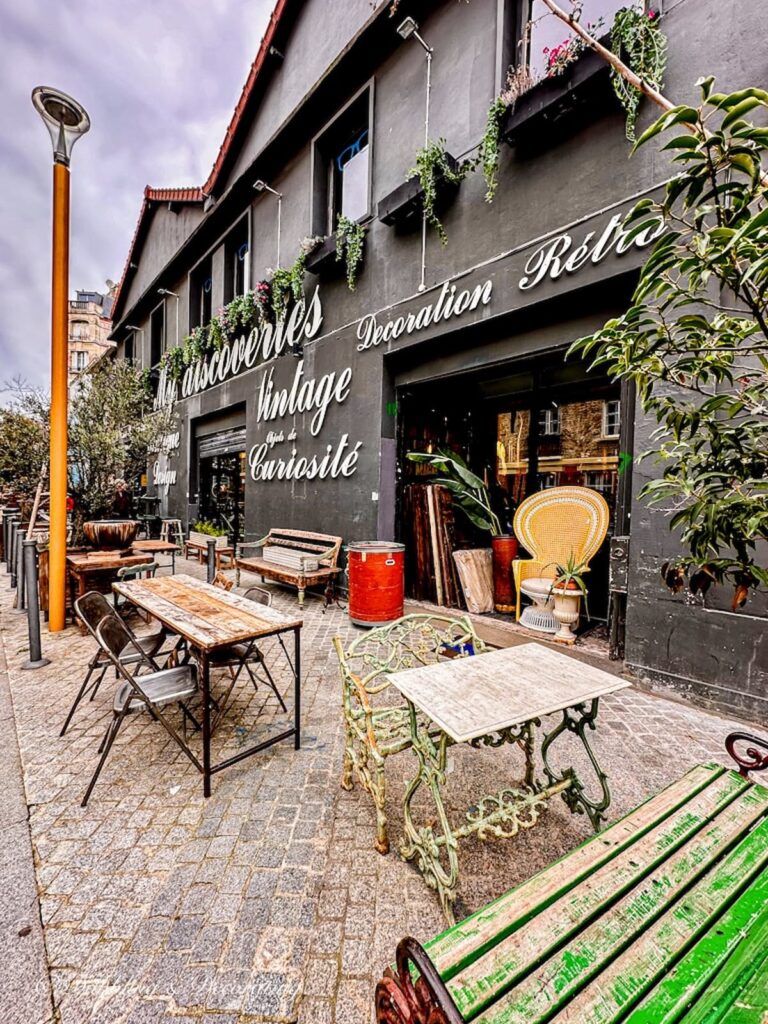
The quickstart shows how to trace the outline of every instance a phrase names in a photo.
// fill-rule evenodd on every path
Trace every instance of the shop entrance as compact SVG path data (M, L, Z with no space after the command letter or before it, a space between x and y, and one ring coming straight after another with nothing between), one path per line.
M215 432L197 439L198 497L198 518L211 522L228 533L232 544L242 541L244 533L246 456L245 439L245 427Z
M505 530L511 532L515 510L527 496L548 488L567 485L587 486L603 494L612 515L607 539L591 563L588 582L591 625L606 623L609 613L608 553L610 536L616 532L617 515L620 511L620 451L631 451L629 424L622 426L622 404L619 385L588 371L576 361L565 361L562 352L527 363L515 363L473 375L463 374L398 389L398 514L399 538L406 546L406 594L415 599L436 601L435 581L424 570L424 529L436 529L418 514L419 490L435 474L430 467L407 460L407 452L434 452L438 447L460 453L471 469L487 483L495 511ZM489 535L476 529L461 511L448 512L449 543L453 548L490 547ZM461 604L460 594L451 595L450 588L443 588L445 604ZM583 617L582 631L591 628Z

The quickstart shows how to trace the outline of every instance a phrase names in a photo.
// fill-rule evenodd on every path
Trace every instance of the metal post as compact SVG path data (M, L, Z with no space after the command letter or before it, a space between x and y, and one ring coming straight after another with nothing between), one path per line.
M17 585L17 576L16 539L19 532L19 520L14 520L11 524L10 528L9 551L9 560L8 565L11 578L11 588L15 589Z
M29 649L29 660L22 665L22 669L27 670L43 667L51 662L42 656L41 641L38 581L38 553L36 540L23 540L23 553L25 569L24 574L26 582Z
M212 538L207 540L207 583L212 584L216 574L216 540Z
M12 552L11 529L12 524L19 518L21 512L15 511L7 511L3 516L4 540L4 560L6 568L6 572L10 574L12 567Z
M16 610L20 612L24 611L26 606L25 593L25 577L24 552L24 534L20 525L16 535L16 569L17 589Z

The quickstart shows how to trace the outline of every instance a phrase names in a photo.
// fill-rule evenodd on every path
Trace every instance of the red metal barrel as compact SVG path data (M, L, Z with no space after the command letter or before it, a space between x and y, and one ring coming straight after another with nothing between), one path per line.
M351 621L357 625L371 627L387 624L403 616L404 588L404 544L377 542L352 542L348 547L349 613Z

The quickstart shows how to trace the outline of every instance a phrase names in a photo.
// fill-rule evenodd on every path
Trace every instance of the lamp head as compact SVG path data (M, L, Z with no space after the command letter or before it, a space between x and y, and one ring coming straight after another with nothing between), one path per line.
M179 298L177 294L167 289L163 288L157 288L157 294L163 296L169 296Z
M143 333L143 329L135 325L126 324L125 327L126 329L134 332L138 332Z
M261 193L267 188L266 182L260 179L253 183L254 190Z
M43 120L50 135L54 151L54 161L69 166L72 149L76 141L90 129L90 119L83 106L66 94L55 89L41 86L34 89L31 96L33 104Z
M418 30L418 25L414 19L409 16L404 19L397 27L397 32L404 40L409 38Z

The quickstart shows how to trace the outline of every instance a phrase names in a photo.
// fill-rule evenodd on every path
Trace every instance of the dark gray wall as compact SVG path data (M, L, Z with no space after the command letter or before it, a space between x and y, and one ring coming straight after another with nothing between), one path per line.
M305 378L352 367L352 392L344 404L331 406L321 436L311 438L307 414L296 418L298 454L321 453L345 434L362 445L358 467L351 480L249 483L245 529L252 538L279 524L342 533L346 541L393 534L394 424L385 407L395 379L424 379L500 362L568 343L618 309L642 255L634 251L543 284L530 293L519 290L519 278L536 239L584 219L570 231L576 239L630 205L623 201L660 183L671 173L665 157L650 146L630 158L621 111L606 99L587 125L570 134L553 127L524 150L503 149L496 202L485 204L482 175L470 176L444 219L450 243L444 249L430 231L427 250L427 291L419 296L420 233L402 235L373 219L368 226L364 268L354 293L341 281L322 281L323 328L304 349ZM665 517L635 500L632 509L631 580L627 626L627 662L650 683L742 716L768 720L764 604L753 600L741 614L728 611L726 594L708 595L706 609L668 596L659 583L659 564L677 551ZM423 137L424 53L413 40L399 44L376 66L362 58L346 66L334 101L317 117L302 119L303 144L286 148L285 164L268 177L283 196L282 265L292 262L301 238L311 233L311 140L367 81L374 90L372 206L404 180ZM347 3L307 2L287 43L285 64L272 83L228 182L234 189L239 175L248 185L248 199L233 212L229 225L248 208L252 219L252 282L276 262L276 199L251 193L250 182L260 176L260 150L295 113L300 119L302 100L328 66L354 57L354 36L376 16L366 0ZM422 18L421 31L434 49L431 136L444 136L453 155L463 155L478 143L501 70L495 58L508 25L496 0L445 1ZM680 0L665 4L664 30L670 38L666 93L677 100L696 100L695 78L712 73L722 91L763 83L765 76L763 4L758 0L723 5L719 0ZM293 420L257 424L255 405L264 374L273 366L275 387L289 386L297 365L294 356L285 355L178 405L182 429L178 481L167 499L168 512L186 518L190 512L187 471L192 419L245 402L248 447L259 445L270 431L293 428ZM366 352L357 351L356 323L363 314L378 311L382 320L430 302L447 278L464 285L493 280L493 300L473 313ZM217 251L227 226L218 220L207 235L205 220L196 236L196 256L163 285L181 294L181 334L187 331L188 273L203 250ZM149 281L170 248L158 217L142 253L138 281ZM651 425L637 413L634 455L648 448ZM646 461L635 467L633 493L656 468ZM397 23L382 17L375 31L393 34ZM648 124L656 111L644 102L639 127ZM288 440L274 446L274 455L291 452ZM175 331L174 306L169 302L167 324ZM310 295L317 281L309 276L306 291ZM123 319L131 323L130 303Z

